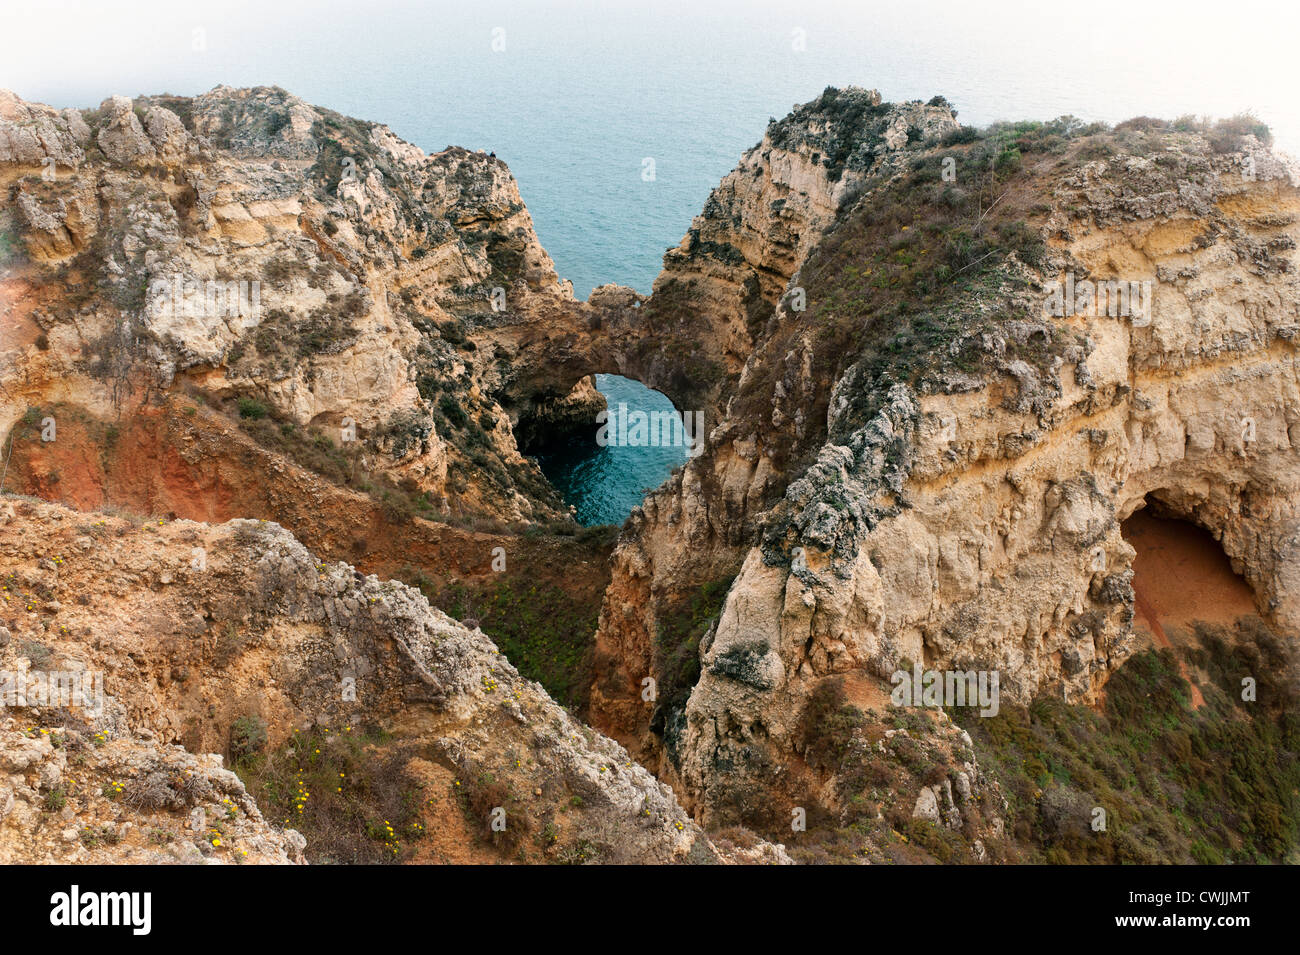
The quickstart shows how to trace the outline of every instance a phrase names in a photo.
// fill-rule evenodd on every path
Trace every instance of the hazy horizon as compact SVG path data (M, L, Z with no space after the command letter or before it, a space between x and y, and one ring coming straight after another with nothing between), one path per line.
M1111 1L1095 5L1086 22L1045 17L1040 6L1016 0L991 11L937 0L910 4L756 3L610 5L574 0L521 10L492 1L467 10L446 4L192 4L136 3L152 13L123 15L121 5L54 1L10 11L11 35L57 37L57 48L33 42L7 50L0 83L30 101L91 108L111 94L200 93L217 86L278 85L316 105L384 124L429 153L454 145L492 150L510 165L545 247L582 298L597 284L617 281L647 293L666 249L677 244L717 182L762 135L767 121L816 96L828 85L876 87L888 101L947 96L967 124L1073 115L1112 123L1135 116L1230 115L1251 110L1273 128L1279 148L1300 154L1300 118L1286 54L1300 24L1300 8L1265 4L1236 21L1209 20L1209 5L1183 5L1166 12ZM655 180L641 178L645 158L655 159Z

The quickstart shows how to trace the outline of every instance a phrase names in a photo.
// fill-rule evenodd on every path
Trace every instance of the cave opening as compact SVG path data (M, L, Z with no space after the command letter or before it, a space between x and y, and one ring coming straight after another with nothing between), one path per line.
M621 524L636 507L697 449L703 447L702 423L692 415L679 413L668 397L630 378L612 374L594 374L594 388L603 398L603 406L587 404L585 410L552 428L535 428L526 449L565 501L574 508L575 519L582 525Z
M1148 495L1142 506L1120 524L1123 537L1137 551L1133 560L1135 605L1134 628L1149 637L1155 645L1169 647L1192 637L1195 622L1231 627L1239 617L1258 614L1254 596L1248 583L1234 571L1230 559L1210 532L1153 495Z

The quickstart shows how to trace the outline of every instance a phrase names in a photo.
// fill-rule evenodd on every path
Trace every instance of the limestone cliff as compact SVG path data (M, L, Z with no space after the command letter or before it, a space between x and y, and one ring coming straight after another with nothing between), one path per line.
M710 450L648 499L621 539L597 643L609 669L592 704L596 719L654 758L706 821L737 818L734 792L760 790L795 772L796 729L804 702L827 677L860 671L882 678L912 662L941 670L998 671L1005 700L1025 703L1042 692L1090 702L1132 650L1131 550L1118 523L1150 500L1210 530L1254 590L1261 614L1292 638L1300 625L1294 605L1297 381L1294 344L1300 297L1295 258L1300 178L1253 135L1148 124L1111 131L1064 121L948 135L944 143L917 141L908 159L864 182L861 195L797 266L810 304L802 316L765 296L765 332L725 399L728 413L710 435ZM727 590L714 623L688 637L699 649L698 677L685 701L673 667L675 609L714 581ZM1150 284L1150 301L1054 316L1046 307L1052 281ZM632 692L645 674L671 684L675 695L649 707Z
M439 613L413 588L363 575L344 564L323 565L279 526L253 520L214 525L126 520L21 500L4 504L0 519L0 572L5 582L4 671L98 672L105 695L101 707L28 705L12 711L0 750L13 788L1 796L0 853L39 861L49 835L72 830L58 854L87 846L90 860L113 856L129 861L170 861L201 853L218 861L280 861L304 848L300 836L266 824L239 780L209 751L278 750L308 732L368 735L367 761L401 757L385 771L418 779L418 815L386 839L396 849L428 850L462 861L491 861L500 850L521 861L573 856L573 861L782 861L782 849L764 844L718 851L678 806L669 788L630 760L621 746L574 721L540 686L522 678L488 639ZM327 794L300 789L289 823ZM207 824L190 833L194 808L206 809ZM149 852L150 829L170 834ZM341 794L360 767L336 779ZM493 810L500 810L505 827L492 829Z
M356 458L355 469L413 488L439 509L489 511L511 518L555 515L560 502L514 446L510 417L488 389L502 389L494 349L476 353L472 332L477 325L525 326L542 310L580 309L539 243L510 171L496 158L454 147L429 157L380 126L317 109L278 89L218 89L197 97L108 98L97 110L59 112L0 94L0 232L4 237L4 376L9 390L0 424L8 431L27 405L64 400L103 420L115 420L157 390L188 388L215 402L243 401L243 412L321 435ZM447 472L476 473L473 493Z
M819 99L770 124L761 142L750 150L714 190L678 247L669 250L645 311L645 330L631 352L640 377L655 382L683 408L709 407L711 413L757 346L767 336L775 302L789 291L801 263L846 206L856 200L867 181L907 157L909 144L931 141L957 127L953 112L943 101L883 104L879 92L851 87L841 91L830 89Z

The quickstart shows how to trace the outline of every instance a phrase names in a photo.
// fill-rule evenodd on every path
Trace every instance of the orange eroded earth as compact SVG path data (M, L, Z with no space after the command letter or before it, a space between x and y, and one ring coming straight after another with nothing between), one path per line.
M1184 521L1159 518L1140 510L1123 523L1124 538L1138 551L1134 559L1135 631L1148 637L1157 647L1189 646L1195 621L1229 626L1241 616L1257 614L1253 593L1243 579L1234 573L1226 555L1208 531ZM1190 686L1193 705L1198 708L1205 702L1200 691L1191 678L1185 662L1179 664Z

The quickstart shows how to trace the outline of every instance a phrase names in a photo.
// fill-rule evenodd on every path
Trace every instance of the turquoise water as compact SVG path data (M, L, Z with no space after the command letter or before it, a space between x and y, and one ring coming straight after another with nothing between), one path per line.
M539 465L567 502L576 507L576 518L581 525L621 524L649 490L653 490L687 459L687 449L683 447L598 446L596 442L597 425L593 422L591 433L536 456ZM612 375L596 375L597 387L616 414L620 404L626 405L628 412L673 412L673 405L667 397L628 378Z

